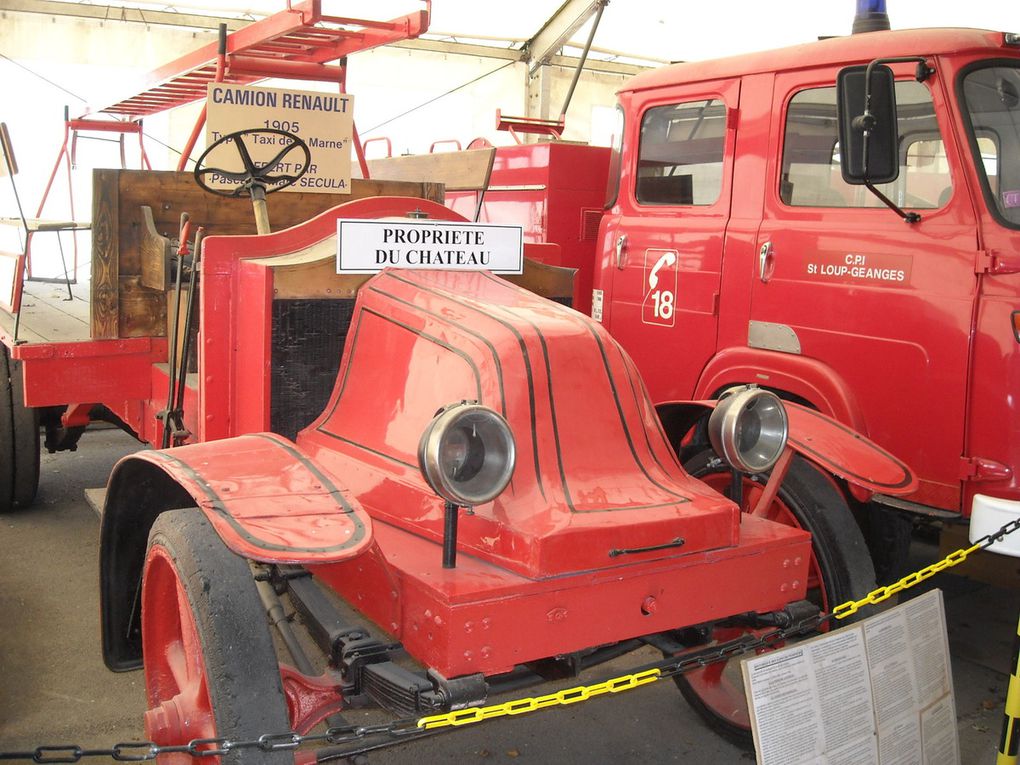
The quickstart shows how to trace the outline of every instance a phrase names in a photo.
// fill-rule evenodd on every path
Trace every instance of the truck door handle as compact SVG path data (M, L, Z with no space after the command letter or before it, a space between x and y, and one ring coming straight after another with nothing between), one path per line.
M616 266L619 270L623 270L625 266L625 254L627 242L627 234L622 234L617 238L615 246L616 260Z
M774 259L774 255L771 242L769 241L762 244L759 251L759 275L760 279L763 283L767 283L772 278L775 264Z

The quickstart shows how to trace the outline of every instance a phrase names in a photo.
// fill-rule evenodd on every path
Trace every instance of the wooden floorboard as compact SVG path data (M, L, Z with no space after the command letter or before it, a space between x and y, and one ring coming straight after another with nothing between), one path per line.
M30 344L47 343L80 342L90 340L88 285L80 283L72 286L72 299L68 300L67 284L26 281L22 298L20 327L18 333L18 339ZM0 310L0 324L7 333L13 333L15 317Z

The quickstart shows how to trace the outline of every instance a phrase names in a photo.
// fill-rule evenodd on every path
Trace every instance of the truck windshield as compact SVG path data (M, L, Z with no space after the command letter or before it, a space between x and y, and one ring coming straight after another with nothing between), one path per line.
M962 79L962 95L973 135L972 145L976 151L976 160L985 188L985 195L992 211L1004 225L1020 229L1020 62L1009 64L1000 61L993 64L970 70Z

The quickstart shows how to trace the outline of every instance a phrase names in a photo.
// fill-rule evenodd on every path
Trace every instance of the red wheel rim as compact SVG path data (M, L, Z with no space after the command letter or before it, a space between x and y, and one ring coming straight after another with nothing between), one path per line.
M750 729L750 719L738 662L720 661L703 668L690 671L684 674L685 679L707 708L733 726ZM828 595L822 585L823 579L818 560L812 548L809 566L806 597L827 611L829 607ZM759 516L796 528L803 528L792 511L780 495ZM747 514L755 507L764 487L745 476L743 482L741 510ZM729 472L716 472L697 477L723 495L729 495L731 476ZM745 629L720 627L712 631L712 642L724 642L744 634Z
M194 739L215 737L216 730L201 644L191 605L173 562L165 548L155 545L149 551L146 558L142 594L142 637L147 698L149 708L144 715L145 734L150 741L162 746L186 744ZM166 763L187 762L192 758L186 754L167 754L159 758Z

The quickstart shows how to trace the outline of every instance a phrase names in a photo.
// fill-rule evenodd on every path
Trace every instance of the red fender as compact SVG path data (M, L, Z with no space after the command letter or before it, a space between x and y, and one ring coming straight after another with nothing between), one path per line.
M373 544L372 523L356 499L292 443L274 434L255 434L161 451L143 451L120 460L110 478L102 517L100 553L100 595L104 662L115 672L140 667L142 651L135 604L136 587L142 572L148 534L157 516L166 510L196 505L204 512L229 548L239 555L260 561L278 563L328 563L358 556Z
M262 433L159 451L144 451L123 460L116 470L126 469L128 461L146 461L160 468L189 493L231 550L246 558L272 563L330 563L358 556L372 543L372 522L352 493L341 487L295 445L276 434Z
M789 447L824 470L870 492L895 495L907 495L917 490L919 480L905 464L873 442L837 421L817 411L792 402L783 401L789 420ZM657 406L661 419L692 423L717 406L716 400L666 402Z

